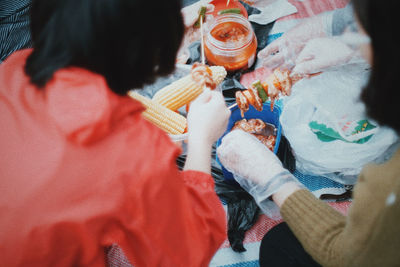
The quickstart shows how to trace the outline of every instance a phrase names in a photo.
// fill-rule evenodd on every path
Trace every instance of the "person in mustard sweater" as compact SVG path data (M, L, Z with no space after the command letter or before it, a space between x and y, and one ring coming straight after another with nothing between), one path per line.
M241 131L234 131L227 134L217 152L222 164L235 173L237 181L254 197L261 209L265 211L270 205L271 199L280 208L280 212L285 222L277 226L267 233L262 242L260 250L260 266L267 266L395 266L400 266L400 151L395 152L391 159L382 164L370 164L364 167L354 188L353 201L346 217L315 197L312 193L299 184L291 173L284 169L277 157L250 135ZM397 1L389 0L383 3L373 0L353 0L352 2L358 25L358 33L366 40L360 48L364 56L372 66L371 76L361 95L361 100L365 103L368 115L384 126L388 126L400 133L398 95L398 69L397 65L400 60L400 54L397 43L394 39L397 32L394 26L397 20Z

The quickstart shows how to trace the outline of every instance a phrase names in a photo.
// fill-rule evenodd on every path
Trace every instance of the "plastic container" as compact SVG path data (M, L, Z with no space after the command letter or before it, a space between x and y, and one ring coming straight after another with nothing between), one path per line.
M205 37L205 54L208 64L215 65L224 66L227 71L230 72L247 69L253 65L255 61L257 45L257 40L251 25L247 19L241 15L235 14L225 14L217 17L212 25L207 30Z
M177 145L181 147L182 151L182 153L184 156L187 152L187 145L188 133L182 133L184 134L172 135L174 134L169 134L170 139Z
M276 154L278 150L281 137L281 133L282 131L281 126L279 120L281 112L281 108L275 104L273 111L270 110L270 102L266 101L263 105L263 109L261 112L256 110L253 106L250 106L248 111L244 113L244 118L249 119L254 119L258 118L265 122L273 124L277 128L276 143L274 149L274 153ZM218 147L221 143L222 139L226 134L230 132L236 122L242 119L240 111L238 107L236 107L231 111L231 115L228 124L226 132L222 136L217 142L216 146ZM221 165L224 178L226 182L235 183L237 182L234 179L233 174L224 168L217 156L216 158L217 163Z

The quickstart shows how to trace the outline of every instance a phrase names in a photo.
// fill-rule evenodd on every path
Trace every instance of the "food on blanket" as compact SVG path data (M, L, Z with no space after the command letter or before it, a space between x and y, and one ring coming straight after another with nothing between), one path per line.
M272 135L268 136L253 134L267 147L272 151L274 151L274 149L276 141L276 137Z
M251 25L243 16L236 14L225 14L217 17L215 22L211 26L205 37L205 55L209 64L214 65L224 66L227 71L230 72L238 70L244 70L253 65L255 58L257 46L257 41Z
M211 89L211 90L215 89L217 85L216 84L213 79L212 75L212 71L207 65L197 62L195 62L192 67L191 75L193 80L198 84L203 87L205 86L206 87Z
M237 129L241 129L249 133L262 134L263 127L264 129L266 125L261 119L252 119L246 120L248 119L243 119L236 122L235 123L232 129L232 130Z
M196 22L195 21L194 27L199 28L200 26L200 20L202 19L204 24L206 16L205 15L207 11L207 7L206 6L202 6L199 11L199 16Z
M278 98L280 94L285 95L290 95L292 83L291 79L289 75L289 71L282 71L276 68L273 73L267 77L267 79L263 82L257 81L253 83L251 88L243 91L237 91L235 97L236 97L236 101L243 117L244 112L248 111L249 105L253 105L257 110L262 111L262 103L266 101L268 97L271 101L271 112L274 106L274 101ZM255 93L256 97L253 96ZM260 101L261 103L261 109L260 106Z
M284 95L290 95L291 93L291 86L292 84L291 79L289 75L289 71L288 70L282 71L279 69L275 69L272 75L268 76L266 80L262 83L263 87L267 90L272 92L267 94L272 98L276 98L281 92Z
M223 67L219 66L215 66L209 67L198 63L193 65L192 72L188 75L182 78L159 90L153 97L153 101L157 102L167 108L171 110L176 111L181 107L189 103L193 100L199 95L200 95L204 88L204 86L209 86L214 88L223 81L226 75L226 71Z
M248 18L248 14L246 9L243 4L239 1L235 0L236 1L220 0L213 0L209 3L213 5L214 5L214 9L212 13L211 14L215 17L219 16L219 12L222 10L231 9L238 9L240 10L240 14L244 16L246 18Z
M253 105L258 111L262 111L262 107L263 103L257 92L252 89L246 89L248 90L240 91L236 91L235 95L236 99L236 101L241 112L242 117L244 116L244 112L246 112L249 108L249 104Z
M268 98L268 96L262 85L260 81L257 81L252 84L252 88L254 88L258 94L258 95L261 99L262 103L266 102Z
M237 91L235 94L236 102L241 112L241 116L243 117L244 116L244 112L248 111L249 107L249 102L245 96L242 92L243 91Z
M247 119L243 119L236 122L233 127L232 130L239 129L252 134L258 139L266 146L272 151L274 151L274 149L276 142L276 129L272 124L266 123L260 119L253 119L245 120Z
M170 134L174 134L175 135L184 133L187 127L187 123L186 118L178 113L173 111L146 97L139 94L138 92L131 91L127 94L132 98L137 100L143 104L146 109L142 114L145 118L166 132Z

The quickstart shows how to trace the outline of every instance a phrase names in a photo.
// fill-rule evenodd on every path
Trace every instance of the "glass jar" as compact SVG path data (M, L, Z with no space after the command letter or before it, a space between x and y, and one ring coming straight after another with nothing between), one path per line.
M256 56L257 42L254 32L248 20L242 16L237 14L226 14L217 17L214 23L209 27L205 36L205 55L209 65L215 65L224 66L227 71L231 72L239 70L245 70L253 65Z

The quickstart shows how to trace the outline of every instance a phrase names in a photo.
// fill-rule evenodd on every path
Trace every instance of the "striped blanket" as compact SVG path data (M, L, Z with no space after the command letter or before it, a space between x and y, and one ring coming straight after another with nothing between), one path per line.
M230 248L228 240L225 241L215 255L209 266L222 267L252 267L259 266L258 260L259 256L259 249L263 236L273 227L282 221L281 219L273 220L262 214L258 221L246 234L244 241L244 246L247 251L242 253L236 253ZM282 34L306 18L319 14L323 12L345 7L348 3L348 0L287 0L297 8L298 12L294 14L278 19L275 23L269 35L268 42L269 43L280 37ZM323 194L341 194L345 192L344 186L326 178L306 175L304 175L296 171L295 176L317 197ZM346 215L350 203L348 200L343 202L328 202L332 207ZM247 79L253 81L258 79L262 76L269 75L261 69L248 74ZM241 82L246 86L246 77L243 77ZM256 78L253 76L260 76Z
M281 219L274 220L262 214L255 225L246 233L244 241L245 252L239 253L234 252L230 247L228 240L225 241L215 255L210 264L210 266L217 267L253 267L258 266L259 249L263 236L273 227L283 220ZM316 197L326 193L341 194L345 191L344 186L324 177L319 177L304 175L296 171L294 174L307 188L311 190ZM346 214L350 203L349 201L344 201L342 202L329 202L327 203L343 214Z
M13 0L1 0L0 3L0 63L6 59L10 54L19 49L31 47L30 31L29 26L29 16L30 4L31 0L21 0L17 1Z
M254 267L259 266L258 262L259 254L259 249L263 236L273 227L282 221L282 219L276 219L274 220L264 215L261 215L255 225L250 230L246 232L245 238L243 243L246 251L241 253L234 252L230 247L229 241L226 239L214 256L209 266L216 267ZM343 193L345 191L344 186L324 177L319 177L304 175L296 171L294 174L306 187L312 191L314 195L318 197L322 194L328 193L339 194ZM121 249L116 244L108 250L108 255L109 266L116 267L127 267L131 266ZM344 201L342 202L329 202L327 203L343 214L346 214L350 203L349 201Z

